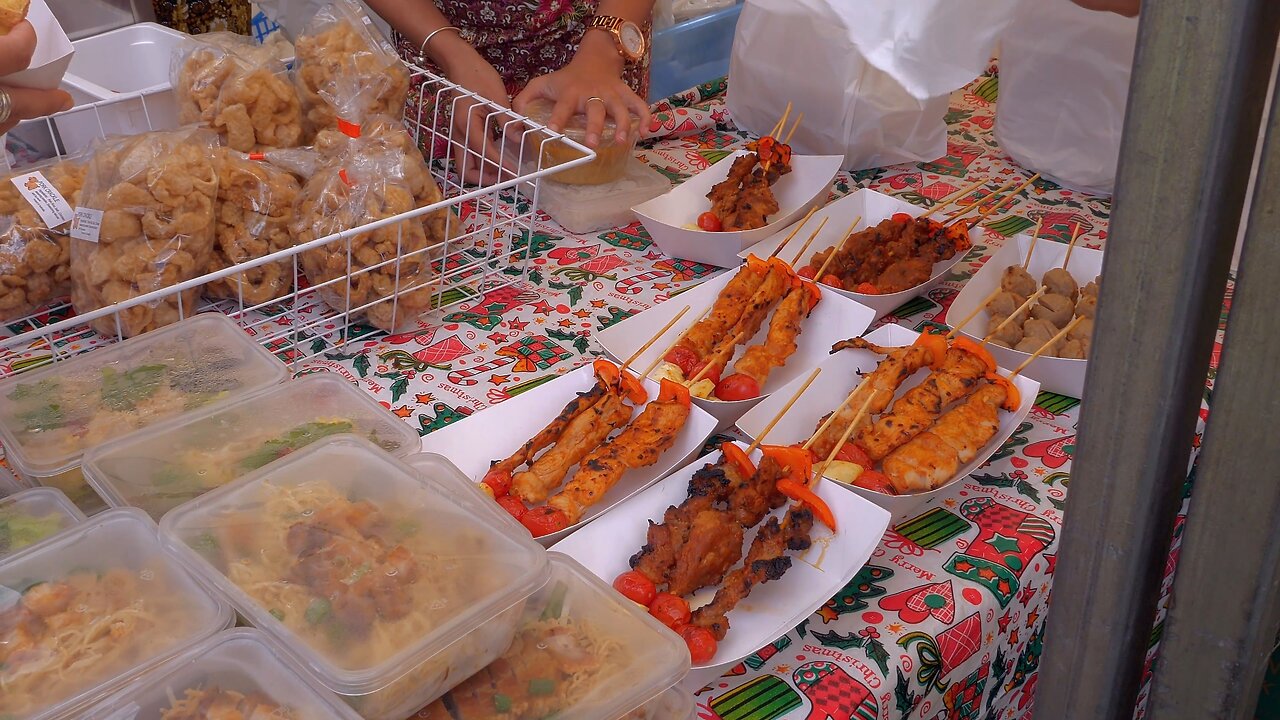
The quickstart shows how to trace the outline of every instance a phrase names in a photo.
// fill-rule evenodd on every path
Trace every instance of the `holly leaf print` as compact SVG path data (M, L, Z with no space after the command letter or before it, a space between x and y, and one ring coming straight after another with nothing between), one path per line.
M918 698L910 689L909 684L903 673L899 666L896 670L895 698L896 702L896 709L905 715L915 708Z
M972 476L980 485L988 487L1007 488L1011 488L1015 487L1016 483L1015 479L1009 476L1004 474L996 476L997 475L982 474L984 475L974 475Z
M888 662L890 656L885 646L876 638L869 638L865 649L868 656L880 668L882 673L887 674Z
M325 353L324 358L331 361L341 362L361 357L360 353L345 354L338 352L334 352L332 353Z
M1029 498L1034 502L1039 503L1040 499L1039 491L1031 484L1023 480L1019 480L1016 486L1016 490L1021 494Z
M579 285L575 285L570 289L568 291L568 295L570 302L570 306L575 306L581 299L583 295L583 287Z
M807 629L809 624L809 619L805 619L796 627L796 631L800 638L805 638L807 633Z
M408 389L409 385L408 379L401 375L391 386L392 396L392 403L398 402Z
M542 285L544 282L544 278L540 270L532 267L528 272L528 279L530 283L537 285Z
M828 633L814 632L813 637L825 646L845 650L852 648L862 648L865 643L865 639L851 633L848 635L842 635L837 632L833 631Z
M1065 501L1050 497L1049 502L1059 511L1063 511L1065 508Z
M359 354L354 357L353 363L353 367L360 377L363 378L367 377L370 366L370 361L367 355L363 354Z

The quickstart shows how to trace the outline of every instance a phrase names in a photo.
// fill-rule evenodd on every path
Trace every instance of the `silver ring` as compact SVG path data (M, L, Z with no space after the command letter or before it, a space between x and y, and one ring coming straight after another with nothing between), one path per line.
M8 122L12 114L12 99L10 93L6 90L0 87L0 125Z
M589 105L590 102L595 101L600 102L607 110L607 104L604 99L597 96L591 96L585 101L584 106Z

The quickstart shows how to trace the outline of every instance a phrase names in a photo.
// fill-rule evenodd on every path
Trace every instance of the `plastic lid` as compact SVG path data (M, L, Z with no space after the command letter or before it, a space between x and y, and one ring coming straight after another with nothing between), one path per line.
M54 535L62 530L84 521L85 517L63 493L53 488L35 488L25 490L0 500L0 559L10 556Z
M0 383L0 434L10 460L21 474L33 477L53 476L78 465L84 450L182 412L258 390L284 380L287 367L245 334L233 321L219 313L206 313L137 337L81 355L37 371L25 373Z
M322 373L283 383L235 403L172 419L89 451L84 458L84 477L113 505L137 506L158 520L167 511L325 437L350 432L367 438L387 452L403 456L420 448L419 434L352 384L334 374Z
M6 497L26 489L25 485L19 481L15 475L5 467L0 467L0 498Z
M530 101L524 110L527 117L537 123L545 126L550 119L554 105L551 101L541 98ZM571 117L562 134L579 143L584 143L586 134L586 114L576 114ZM608 116L605 120L599 144L602 148L616 143L616 132L617 124L612 117ZM631 119L632 126L631 136L638 137L640 130L640 119L632 114Z
M691 694L678 687L673 687L639 708L624 716L621 720L695 720L697 716L697 706Z
M0 615L9 621L0 624L0 675L4 712L17 718L32 719L71 715L72 711L96 700L164 658L228 626L233 618L228 607L208 594L159 543L154 523L142 512L130 509L115 509L106 512L0 564Z
M526 534L529 532L514 517L481 491L478 483L474 482L444 456L435 453L421 452L404 457L403 461L415 470L420 480L433 484L443 491L461 499L465 502L478 502L481 509L498 521Z
M551 717L566 720L593 720L623 717L681 680L689 672L690 657L682 640L566 555L550 552L551 579L527 604L513 643L501 659L455 687L443 699L419 712L415 718L448 718L447 704L455 720L536 719Z
M412 469L362 439L348 436L327 439L167 513L160 525L166 544L180 551L198 573L222 591L251 623L277 639L330 689L347 696L372 693L419 666L506 609L522 601L546 581L546 553L524 533L493 521L478 502L439 492L417 478Z
M106 720L151 720L161 718L192 720L217 717L294 719L299 720L358 720L359 716L327 690L297 670L288 658L282 655L260 631L250 628L238 628L219 633L164 663L89 710L89 716Z

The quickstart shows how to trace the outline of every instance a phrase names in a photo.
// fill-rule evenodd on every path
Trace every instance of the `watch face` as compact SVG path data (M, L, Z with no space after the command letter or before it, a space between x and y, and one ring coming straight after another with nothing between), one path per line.
M618 38L625 52L633 57L637 58L642 55L644 51L645 39L639 27L632 23L628 22L620 25Z

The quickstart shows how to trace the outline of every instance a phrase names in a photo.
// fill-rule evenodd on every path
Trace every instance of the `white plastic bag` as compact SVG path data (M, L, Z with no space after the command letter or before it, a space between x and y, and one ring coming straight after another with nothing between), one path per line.
M995 135L998 142L1019 164L1066 186L1091 194L1110 195L1114 183L1138 21L1113 13L1086 10L1067 0L1023 0L1001 40L1000 81Z
M738 127L766 134L782 115L788 102L793 102L793 119L802 111L805 119L791 142L797 152L807 154L845 154L844 168L850 170L937 159L946 151L945 119L950 93L979 76L989 58L996 38L1008 22L1016 0L917 0L909 4L895 0L746 0L737 28L731 59L728 107Z

